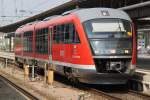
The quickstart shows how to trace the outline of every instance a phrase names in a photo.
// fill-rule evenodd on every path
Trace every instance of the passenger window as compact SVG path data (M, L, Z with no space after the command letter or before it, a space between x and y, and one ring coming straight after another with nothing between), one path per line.
M42 29L36 30L35 39L35 48L37 53L44 54L48 54L48 28L44 28Z
M60 31L60 26L54 26L54 33L53 37L54 43L59 43L60 41L60 35L59 37Z
M60 25L60 34L59 32L60 38L60 42L63 43L64 43L64 34L65 32L64 25Z
M57 29L55 25L53 29L54 30L53 33L54 31L53 36L54 43L57 43Z
M23 39L23 51L26 52L32 52L32 48L33 38L33 31L26 31L28 32L24 32Z

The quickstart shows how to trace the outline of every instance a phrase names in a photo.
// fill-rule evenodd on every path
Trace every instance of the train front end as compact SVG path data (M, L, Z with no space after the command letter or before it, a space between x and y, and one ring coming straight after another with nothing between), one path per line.
M97 10L92 12L97 12L95 16L97 17L89 18L89 20L84 21L83 24L84 30L91 49L92 55L93 60L95 64L95 70L93 71L89 71L86 75L87 80L86 81L87 83L96 84L126 84L131 75L131 71L135 70L134 69L133 66L135 63L135 54L135 42L135 34L134 32L132 23L130 19L127 14L122 11L118 10L110 9L94 9Z

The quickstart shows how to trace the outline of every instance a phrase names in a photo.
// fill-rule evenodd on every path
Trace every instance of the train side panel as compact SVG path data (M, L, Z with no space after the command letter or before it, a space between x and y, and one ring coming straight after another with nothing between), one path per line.
M60 21L59 19L59 22L58 26L63 24L67 24L69 23L73 24L74 27L76 32L77 37L75 37L80 39L75 41L74 41L71 43L64 43L62 42L58 43L54 43L54 39L53 42L52 46L53 56L53 60L55 64L69 67L76 67L80 68L80 67L82 68L87 67L86 65L90 66L94 64L92 60L91 52L89 47L88 42L86 38L85 34L83 30L82 25L79 20L75 15L72 15L61 19ZM73 33L69 33L70 36ZM71 18L70 19L70 20L67 19ZM57 20L56 23L57 25ZM62 24L61 22L62 20ZM61 32L60 34L62 34Z
M23 30L19 29L17 31L16 29L15 40L15 46L14 44L15 48L14 52L15 50L15 55L18 56L22 56L23 51L22 53L23 49L22 38L23 38L22 35L22 31Z

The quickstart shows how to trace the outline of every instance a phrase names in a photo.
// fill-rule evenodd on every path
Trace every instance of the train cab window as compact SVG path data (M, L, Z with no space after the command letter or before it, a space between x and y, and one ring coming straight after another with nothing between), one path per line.
M80 43L79 37L74 25L75 24L69 23L67 24L65 24L64 29L64 38L63 36L64 40L64 43L67 44L76 43Z
M80 43L80 40L78 34L74 25L75 24L70 23L72 24L69 24L70 28L69 32L70 30L70 42L73 43Z
M56 44L61 43L67 44L76 43L80 43L79 37L74 25L71 23L67 23L69 24L65 24L54 26L54 33L53 37L54 43L58 43Z
M23 51L26 52L32 52L32 46L33 40L32 42L33 38L32 35L33 37L33 32L31 31L26 31L28 32L24 32L23 39Z
M42 29L36 30L35 41L35 49L37 53L44 54L48 54L48 28L46 28Z
M64 43L70 43L70 35L69 28L69 24L67 24L65 25L64 36Z

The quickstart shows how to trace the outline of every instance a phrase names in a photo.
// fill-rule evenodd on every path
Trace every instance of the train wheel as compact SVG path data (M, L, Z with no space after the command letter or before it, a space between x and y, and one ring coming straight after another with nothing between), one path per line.
M71 82L72 86L75 86L79 84L79 82L78 78L73 76L74 75L70 75L69 80Z
M74 86L79 83L79 82L78 78L73 75L72 70L71 68L65 67L64 68L64 73L65 75L71 83L72 85L73 86Z

